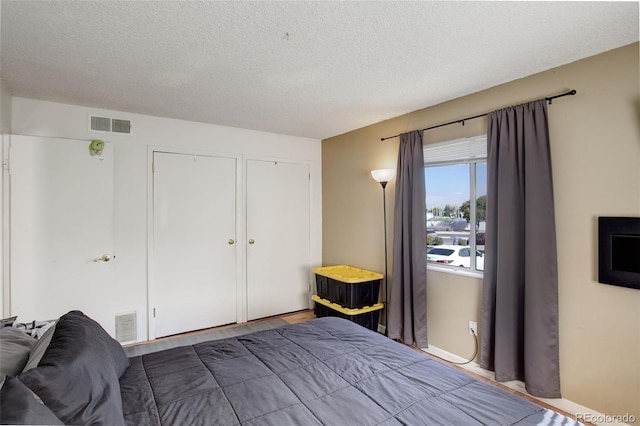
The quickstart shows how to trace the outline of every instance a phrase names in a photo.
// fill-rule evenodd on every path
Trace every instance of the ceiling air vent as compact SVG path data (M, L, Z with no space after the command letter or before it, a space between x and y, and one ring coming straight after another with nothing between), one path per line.
M90 116L90 130L97 132L109 132L125 134L131 134L131 120L115 119L106 117Z
M136 312L132 312L119 315L116 315L115 320L115 335L117 341L121 343L128 342L133 342L137 340L137 317Z

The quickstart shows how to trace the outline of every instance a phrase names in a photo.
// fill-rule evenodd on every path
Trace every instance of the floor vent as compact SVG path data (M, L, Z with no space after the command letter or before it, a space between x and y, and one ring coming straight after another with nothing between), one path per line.
M115 328L116 340L121 343L129 342L133 342L137 340L137 317L136 312L132 312L119 315L116 315L115 320Z
M97 132L109 132L125 134L131 134L131 120L114 119L106 117L90 116L90 130Z

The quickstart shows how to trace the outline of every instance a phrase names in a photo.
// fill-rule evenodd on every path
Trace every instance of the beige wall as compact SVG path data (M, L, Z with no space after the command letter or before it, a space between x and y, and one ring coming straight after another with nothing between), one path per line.
M323 265L346 264L383 272L384 262L381 188L369 175L370 169L395 167L398 139L381 142L380 138L461 118L575 89L578 95L556 100L549 108L551 144L554 179L559 273L561 386L564 398L608 415L634 414L640 420L640 291L597 283L597 216L640 216L640 93L639 44L628 46L332 138L323 141ZM473 354L473 339L467 334L467 321L479 319L481 279L429 271L427 301L430 344L463 357ZM483 118L426 132L425 144L485 133L487 120ZM389 241L391 245L394 186L392 182L387 189Z

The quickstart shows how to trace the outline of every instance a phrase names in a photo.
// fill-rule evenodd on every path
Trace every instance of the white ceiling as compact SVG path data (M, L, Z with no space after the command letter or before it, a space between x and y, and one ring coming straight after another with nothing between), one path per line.
M639 2L577 2L347 1L339 2L171 1L21 1L1 0L1 32L0 73L14 96L32 98L323 139L638 41L639 37Z

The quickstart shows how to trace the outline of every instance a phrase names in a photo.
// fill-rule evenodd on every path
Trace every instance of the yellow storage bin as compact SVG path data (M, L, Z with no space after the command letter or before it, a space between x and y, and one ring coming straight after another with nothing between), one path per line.
M373 305L378 302L380 283L384 276L376 272L369 271L346 265L338 265L334 266L322 267L312 269L316 276L316 287L318 296L342 307L350 309L360 308Z
M338 265L334 266L320 267L312 269L315 274L346 283L359 283L383 279L384 277L382 274L346 265Z
M347 319L373 331L377 331L380 312L383 307L383 303L377 303L371 306L367 306L359 309L352 309L346 308L337 304L321 298L317 295L313 295L312 299L315 303L314 312L317 317L335 316Z

